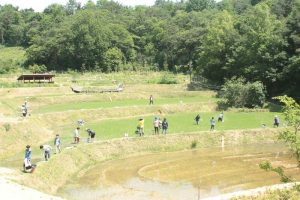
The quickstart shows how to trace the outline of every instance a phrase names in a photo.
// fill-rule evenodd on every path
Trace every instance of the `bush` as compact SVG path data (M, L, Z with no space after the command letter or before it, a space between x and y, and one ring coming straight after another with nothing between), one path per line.
M6 123L2 126L5 128L6 132L7 132L11 129L11 125L7 123Z
M226 81L218 95L222 100L218 101L218 105L219 109L222 109L230 107L241 108L245 107L248 108L254 108L261 107L264 105L266 96L265 95L265 89L262 83L257 81L253 83L247 82L242 78L234 78Z
M177 78L173 75L168 74L164 74L160 80L159 80L158 84L176 84L179 82L175 79Z
M16 72L18 68L16 63L14 63L16 62L10 59L8 60L4 60L0 59L0 74L5 74L13 72Z
M197 146L197 141L192 141L191 145L191 149L195 149Z
M29 69L32 73L43 73L47 72L47 67L45 65L41 65L33 64L35 65L31 65L30 64Z

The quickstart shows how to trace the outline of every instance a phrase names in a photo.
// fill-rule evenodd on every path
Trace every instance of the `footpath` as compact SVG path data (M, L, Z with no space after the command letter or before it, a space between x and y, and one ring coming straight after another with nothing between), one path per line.
M14 171L6 168L0 168L0 188L1 200L63 200L62 198L49 195L30 188L25 186L20 185L10 180L14 175Z

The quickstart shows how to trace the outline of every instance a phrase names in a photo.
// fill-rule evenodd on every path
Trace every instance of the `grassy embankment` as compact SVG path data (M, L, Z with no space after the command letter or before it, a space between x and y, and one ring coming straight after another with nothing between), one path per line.
M123 93L113 94L73 94L67 87L49 88L21 88L9 89L10 93L1 99L7 106L8 116L15 116L19 113L13 109L23 102L27 96L32 114L29 118L24 119L17 117L17 122L12 124L12 129L6 133L1 142L6 148L1 157L9 162L16 164L22 160L24 146L28 143L32 144L35 161L40 159L38 145L51 141L57 132L62 136L64 146L72 146L73 132L76 125L76 120L82 118L86 120L86 127L90 127L96 130L98 142L92 145L81 144L71 149L65 150L59 155L53 157L49 162L40 164L35 174L28 176L27 174L23 175L24 181L45 192L54 193L71 178L75 178L97 162L141 154L164 151L170 151L190 149L192 142L197 141L197 148L220 145L221 134L225 136L226 145L245 143L266 142L272 142L274 135L273 129L264 129L243 131L239 129L259 129L262 123L271 124L274 113L264 112L251 112L247 113L237 112L225 112L225 122L217 124L217 132L206 132L209 128L209 120L211 116L217 117L214 93L209 91L197 92L186 91L184 85L158 85L154 84L134 85L129 84ZM165 137L152 136L138 139L134 134L138 117L144 117L146 121L146 137L152 134L152 120L155 115L167 118L170 124L169 136ZM120 139L103 141L103 139L123 138L124 132L128 132L134 139L126 140ZM199 126L195 125L193 119L199 111L203 119ZM155 98L155 106L148 106L148 98L151 93ZM83 130L82 137L86 134Z
M21 174L25 183L29 184L36 188L49 193L56 193L58 188L63 185L71 178L75 178L84 173L86 169L98 162L140 154L163 151L170 151L190 149L192 142L197 141L197 148L219 145L221 135L225 136L226 145L246 143L265 142L273 142L275 129L259 129L263 122L270 127L275 113L265 112L225 112L225 121L216 125L217 132L206 132L209 128L209 119L213 116L217 118L215 93L210 91L201 91L195 92L185 91L189 78L183 75L171 76L170 80L175 78L178 84L172 85L165 85L157 84L166 79L166 75L161 73L147 72L136 73L126 72L125 73L103 74L58 74L55 79L56 83L50 87L43 85L22 85L22 88L15 88L17 74L1 76L0 82L4 88L0 89L0 110L2 114L0 118L0 160L4 165L19 168L23 159L23 152L26 144L31 144L33 148L33 155L35 160L41 160L38 145L47 143L51 144L56 132L61 135L64 147L72 146L73 134L77 119L83 119L87 122L84 128L89 127L96 130L98 142L92 145L83 143L71 149L66 149L59 155L53 157L49 162L40 164L34 175ZM99 86L104 88L116 86L119 82L125 85L125 91L121 93L86 94L73 94L69 86ZM152 136L152 121L154 116L166 117L170 123L169 135L165 137ZM145 132L147 137L141 138L135 136L134 131L139 117L145 118L146 122ZM26 99L29 103L31 116L24 119L20 116L20 106ZM193 120L197 112L201 114L202 120L199 126L195 125ZM155 106L148 106L148 100L150 94L154 95ZM125 131L133 138L128 140L113 138L123 138ZM85 138L86 134L82 129L81 136ZM103 139L113 139L107 141Z

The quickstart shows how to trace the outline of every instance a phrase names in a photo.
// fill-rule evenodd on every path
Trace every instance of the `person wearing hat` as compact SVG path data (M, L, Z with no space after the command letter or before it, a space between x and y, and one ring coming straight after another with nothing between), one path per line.
M27 144L25 152L25 156L23 166L24 171L27 172L28 169L29 171L32 167L31 164L31 160L32 152L29 144L28 146Z

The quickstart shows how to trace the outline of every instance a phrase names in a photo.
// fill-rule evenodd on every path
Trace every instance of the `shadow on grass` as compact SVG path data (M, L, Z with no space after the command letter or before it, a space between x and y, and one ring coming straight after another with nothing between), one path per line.
M270 112L282 112L282 106L281 105L270 102L267 107L268 108Z

